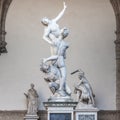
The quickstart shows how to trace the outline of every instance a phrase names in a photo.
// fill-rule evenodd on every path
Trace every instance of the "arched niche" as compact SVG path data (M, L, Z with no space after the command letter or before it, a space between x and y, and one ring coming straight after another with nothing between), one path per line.
M120 9L119 11L120 7L120 0L110 0L110 1L113 6L115 12L116 20L116 29L117 27L116 34L117 37L116 38L115 44L116 42L116 67L117 65L116 74L117 78L116 79L116 103L117 109L120 109ZM13 0L1 0L0 3L0 17L1 15L0 22L0 53L5 53L7 52L6 48L6 44L7 44L5 41L5 33L6 35L5 26L6 16L10 5L12 1Z

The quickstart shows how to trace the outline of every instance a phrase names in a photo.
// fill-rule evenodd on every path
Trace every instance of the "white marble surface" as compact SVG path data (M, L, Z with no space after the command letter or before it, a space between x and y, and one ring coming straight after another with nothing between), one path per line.
M91 106L94 107L95 105L95 98L94 100L95 95L94 94L91 86L88 80L86 79L85 74L81 69L79 69L70 74L73 74L78 73L79 82L75 85L74 90L75 93L78 94L78 100L79 104L78 102L78 107L81 106L85 107L83 106L89 106L87 107Z
M25 115L24 120L38 120L39 118L40 117L36 114L37 115L30 115L26 114L26 117Z
M42 21L41 21L45 28L44 29L43 40L44 40L48 43L49 43L51 50L51 56L46 58L43 58L40 68L41 71L47 74L47 78L46 76L45 79L49 84L49 87L53 94L53 100L56 101L55 97L56 97L58 101L59 97L62 97L62 99L59 99L63 101L64 96L65 97L71 96L71 91L67 84L66 85L67 74L65 61L66 57L66 50L67 50L69 46L67 42L64 39L68 36L69 32L69 29L65 27L64 26L61 30L57 22L63 15L67 7L64 1L63 3L63 10L59 13L57 17L53 19L43 18ZM64 101L66 101L66 97L65 99ZM51 98L52 100L52 97Z
M26 95L27 107L27 114L32 115L36 115L38 111L39 105L39 101L38 103L39 99L38 101L39 96L37 92L34 88L34 84L32 83L30 84L30 88L27 93L28 94L24 93L25 97Z

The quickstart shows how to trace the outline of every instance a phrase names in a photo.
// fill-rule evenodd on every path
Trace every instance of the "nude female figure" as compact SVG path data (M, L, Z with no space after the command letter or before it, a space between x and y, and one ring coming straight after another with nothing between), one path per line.
M64 6L62 11L60 12L56 18L52 19L51 20L46 17L41 20L43 21L41 21L44 26L45 26L44 31L43 39L49 43L50 39L49 35L52 34L57 38L59 37L60 33L60 28L58 24L57 23L59 19L60 21L60 19L64 14L65 11L67 7L65 3L66 2L63 2L63 6ZM54 46L51 46L51 55L55 54L54 53Z

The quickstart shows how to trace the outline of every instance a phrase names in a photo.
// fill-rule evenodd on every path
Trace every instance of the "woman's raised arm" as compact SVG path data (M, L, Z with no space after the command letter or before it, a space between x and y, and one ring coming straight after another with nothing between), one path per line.
M63 15L67 7L65 3L66 2L63 2L63 6L64 6L63 10L59 13L57 17L52 20L56 22L63 16Z

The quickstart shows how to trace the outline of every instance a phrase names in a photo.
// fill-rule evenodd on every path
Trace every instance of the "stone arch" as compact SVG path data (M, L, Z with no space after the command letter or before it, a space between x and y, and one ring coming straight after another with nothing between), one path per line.
M111 4L112 4L116 19L116 30L115 34L116 32L116 38L115 43L116 47L115 45L116 59L116 109L119 110L120 110L120 0L110 0Z
M1 0L0 3L0 55L2 53L6 53L7 51L6 47L7 43L5 41L5 34L6 36L5 26L6 16L10 5L12 1L13 0Z

